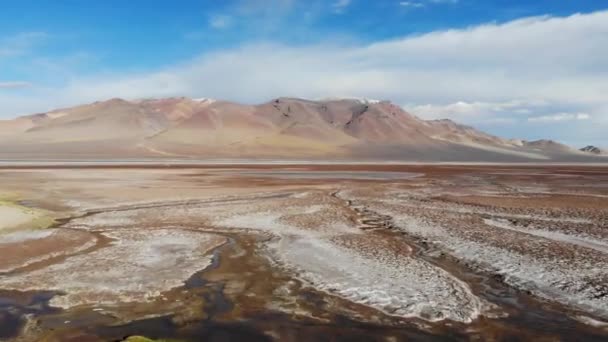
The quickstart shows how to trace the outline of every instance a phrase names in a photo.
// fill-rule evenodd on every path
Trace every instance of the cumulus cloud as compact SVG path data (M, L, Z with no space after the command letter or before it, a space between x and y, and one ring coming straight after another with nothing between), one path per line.
M306 97L345 95L389 98L401 103L428 103L465 101L472 102L503 102L513 100L567 102L585 104L605 104L605 95L608 91L607 62L604 57L608 52L608 35L600 34L608 31L608 11L585 15L576 15L566 18L530 18L502 24L489 24L463 30L451 30L364 45L341 46L337 43L295 47L270 43L249 44L238 48L206 54L190 62L145 74L75 80L68 85L68 90L72 90L82 82L89 84L85 93L105 93L126 84L140 85L126 92L129 96L149 92L161 95L179 91L199 93L212 92L214 96L250 101L262 100L264 96L285 92Z
M71 78L61 87L32 87L29 96L8 99L0 94L0 115L21 114L13 109L36 111L119 96L129 98L160 96L205 96L254 103L284 95L312 98L344 96L389 99L400 104L406 104L425 117L445 116L465 119L467 123L506 122L514 119L534 124L526 118L554 113L589 113L589 119L576 121L607 125L608 89L608 10L587 14L578 14L567 17L531 17L503 23L491 23L463 29L454 29L363 44L342 44L338 42L293 46L271 42L254 42L235 48L206 53L192 60L147 73L84 76Z

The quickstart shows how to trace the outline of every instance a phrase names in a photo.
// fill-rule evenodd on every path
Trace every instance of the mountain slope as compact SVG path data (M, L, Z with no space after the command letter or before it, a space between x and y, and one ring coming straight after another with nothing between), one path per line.
M601 154L605 152L601 150L601 149L595 146L589 145L580 149L580 151L593 154Z
M194 158L256 158L345 160L349 159L427 161L498 161L573 160L594 159L589 155L548 140L532 142L506 140L448 120L422 120L390 102L347 99L314 101L292 98L280 98L258 105L249 105L206 99L169 98L132 101L115 99L8 120L0 121L0 158L139 158L167 157Z

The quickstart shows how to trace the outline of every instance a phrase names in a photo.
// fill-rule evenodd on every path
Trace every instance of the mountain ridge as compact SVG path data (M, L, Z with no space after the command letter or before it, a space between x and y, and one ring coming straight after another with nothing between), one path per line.
M383 159L411 161L523 161L582 160L595 159L592 155L549 140L527 141L501 138L448 119L423 120L389 101L349 98L317 100L282 97L255 105L203 98L172 97L168 98L129 100L116 98L19 117L11 120L0 121L0 158L26 157L80 158L84 156L111 158L164 157L171 156L189 158L262 158L290 159L299 158L344 160Z

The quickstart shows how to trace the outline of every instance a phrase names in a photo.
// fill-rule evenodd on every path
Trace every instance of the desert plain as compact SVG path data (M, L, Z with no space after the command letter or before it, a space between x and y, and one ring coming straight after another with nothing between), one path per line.
M155 340L188 341L402 341L435 340L463 341L566 340L605 341L608 337L608 167L598 165L500 164L216 164L118 163L3 164L0 168L0 339L19 341L123 341L138 335Z

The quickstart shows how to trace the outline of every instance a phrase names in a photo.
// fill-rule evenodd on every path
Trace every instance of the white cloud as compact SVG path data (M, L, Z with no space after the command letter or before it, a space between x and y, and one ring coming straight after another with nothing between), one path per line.
M227 15L214 15L216 16L212 16L209 20L209 26L215 29L225 29L231 26L233 18Z
M414 114L425 119L437 119L450 118L458 122L475 125L492 125L519 124L528 120L527 118L534 113L543 112L551 109L550 104L539 100L528 100L524 101L520 100L512 100L504 102L473 102L459 101L445 105L437 104L427 104L421 105L405 104L404 107Z
M591 118L589 114L585 113L567 113L561 112L563 113L559 113L528 118L528 122L539 122L543 123L554 122L558 122L578 120L587 120Z
M510 121L515 117L530 126L527 118L555 113L589 113L589 120L576 120L583 125L577 129L608 127L608 75L608 10L589 14L579 14L566 17L532 17L500 24L492 23L463 29L442 31L367 44L342 44L335 42L302 46L290 46L269 42L255 42L235 48L207 53L195 59L152 72L131 74L73 76L63 87L32 87L27 96L16 97L0 96L0 115L7 116L119 96L129 98L157 96L201 96L248 102L260 102L282 95L312 98L347 96L389 99L401 104L409 104L419 112L424 112L426 104L430 104L423 116L445 116L464 120L469 124Z
M406 8L422 8L427 6L428 5L454 4L458 4L459 0L420 0L418 1L401 1L400 0L399 5Z
M338 13L342 13L347 7L351 5L351 0L336 0L333 4L332 6L334 10L334 12Z
M250 15L264 13L272 13L283 12L291 10L296 4L296 0L238 0L234 9L239 15Z
M21 81L0 81L0 89L8 89L21 88L30 87L32 83Z
M588 120L592 118L590 114L582 112L563 112L538 115L540 113L551 111L554 105L543 101L526 101L514 100L506 102L470 102L460 101L444 105L424 104L426 105L405 105L412 113L425 119L435 119L450 118L459 122L475 124L483 124L488 125L497 124L516 123L521 124L527 122L533 123L542 122L546 123L551 122L555 122L579 120Z
M0 37L0 58L5 57L12 57L21 55L27 52L34 46L44 41L48 36L45 32L23 32L11 36L5 37Z
M290 32L300 25L302 21L294 21L294 14L298 14L297 18L310 16L310 14L298 12L305 7L299 5L297 0L236 0L234 1L228 1L216 12L209 14L207 21L207 27L203 28L199 28L183 33L183 37L187 40L195 40L208 39L211 37L221 38L230 37L246 37L249 39L256 39L257 37L272 36L277 37L286 31ZM216 31L210 33L207 29L211 29ZM289 30L285 30L286 25L289 25ZM222 37L220 34L226 34Z
M414 8L421 8L425 6L423 3L414 1L402 1L398 3L400 4L399 5L403 7Z
M529 112L531 107L538 105L538 103L518 101L513 100L506 102L472 102L460 101L444 105L436 105L430 104L414 106L405 106L411 108L412 112L426 119L437 119L450 117L459 119L463 121L472 118L484 117L506 112L515 113L521 113L522 110Z

